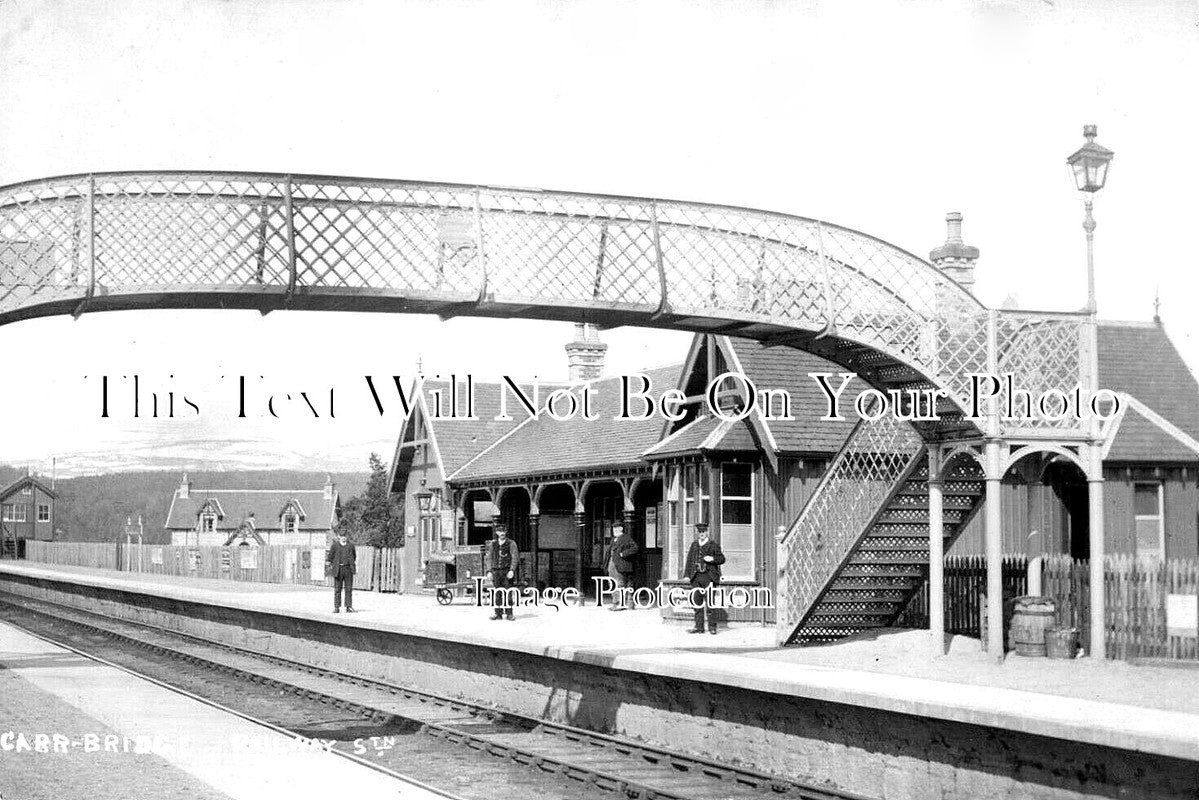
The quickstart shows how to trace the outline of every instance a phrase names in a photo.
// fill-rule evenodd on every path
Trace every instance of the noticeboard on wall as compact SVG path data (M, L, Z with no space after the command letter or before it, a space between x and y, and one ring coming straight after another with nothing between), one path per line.
M576 549L578 544L578 535L573 515L569 514L543 514L540 518L540 524L538 534L538 549Z
M1167 594L1166 617L1167 632L1169 636L1192 638L1199 637L1199 596L1192 594Z

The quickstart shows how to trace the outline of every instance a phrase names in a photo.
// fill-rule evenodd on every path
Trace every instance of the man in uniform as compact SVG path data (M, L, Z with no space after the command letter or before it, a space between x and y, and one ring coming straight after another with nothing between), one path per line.
M615 523L612 530L613 536L604 559L608 576L614 581L617 592L610 610L625 610L625 589L630 588L632 584L633 566L631 560L639 550L638 544L626 532L622 524Z
M494 589L507 589L513 587L519 562L519 551L514 541L508 538L506 523L496 522L494 526L495 537L488 543L485 555L487 565L492 577ZM513 607L498 605L503 600L498 600L491 620L498 620L505 617L509 620L514 620Z
M693 588L704 592L703 600L694 607L694 627L688 633L703 633L707 624L708 633L715 634L716 630L711 610L706 601L706 591L708 586L718 585L721 577L720 565L725 563L725 557L717 543L709 538L708 523L696 523L697 538L691 544L686 557L684 573Z
M345 531L337 533L337 538L330 548L326 556L326 569L333 575L335 614L340 611L343 588L346 610L349 614L354 611L352 597L352 584L356 566L356 551L354 546L348 543Z

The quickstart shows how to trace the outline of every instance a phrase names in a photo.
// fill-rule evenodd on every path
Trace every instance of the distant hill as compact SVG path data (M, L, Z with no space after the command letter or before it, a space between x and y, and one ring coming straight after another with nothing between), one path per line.
M171 501L182 477L180 472L147 471L115 473L57 480L56 528L62 530L61 539L76 541L114 541L125 538L125 518L143 516L146 543L166 542L164 526ZM238 470L188 473L194 490L215 489L322 489L328 473L291 470ZM331 473L342 503L364 491L370 476L369 471ZM26 473L21 469L0 465L0 486L5 486Z

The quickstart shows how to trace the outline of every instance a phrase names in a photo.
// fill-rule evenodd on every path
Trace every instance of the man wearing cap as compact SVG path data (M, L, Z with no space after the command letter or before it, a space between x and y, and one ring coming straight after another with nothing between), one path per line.
M344 589L346 612L353 612L352 586L356 565L356 548L348 542L345 530L337 533L337 538L328 551L326 557L326 570L332 573L334 589L334 613L339 613Z
M686 557L684 573L693 588L692 596L696 600L694 608L694 626L689 633L704 633L706 624L709 634L715 634L716 630L710 607L706 601L707 586L719 584L721 575L720 565L725 563L725 557L717 543L709 538L708 523L696 523L697 537L691 544Z
M507 589L514 586L514 581L519 562L519 551L514 541L508 538L507 524L497 521L494 526L495 537L488 543L485 553L485 558L492 577L494 589ZM498 620L506 617L509 621L514 619L512 606L501 606L502 599L495 599L495 610L491 619Z
M609 610L617 611L626 609L624 601L625 594L624 590L632 586L633 565L631 561L640 548L620 523L615 523L612 529L612 539L608 546L604 561L608 575L614 582L617 593Z

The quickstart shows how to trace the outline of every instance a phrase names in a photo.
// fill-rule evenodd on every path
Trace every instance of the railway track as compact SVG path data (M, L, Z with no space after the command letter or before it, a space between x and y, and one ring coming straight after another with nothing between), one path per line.
M228 692L232 682L236 700L251 708L252 717L235 709L240 715L298 736L336 739L338 751L402 778L416 766L427 773L417 781L450 797L492 796L471 792L470 787L490 791L519 785L531 794L576 800L623 797L633 800L737 800L769 797L792 800L866 800L855 795L589 731L291 661L92 612L0 593L0 619L87 656L99 644L120 667L130 669L116 657L126 653L153 680L174 687L181 683L206 684L198 694ZM427 774L432 760L450 758L446 769ZM180 662L199 669L179 671Z

